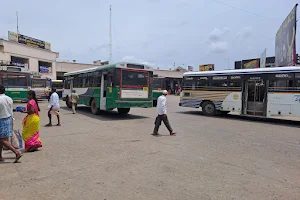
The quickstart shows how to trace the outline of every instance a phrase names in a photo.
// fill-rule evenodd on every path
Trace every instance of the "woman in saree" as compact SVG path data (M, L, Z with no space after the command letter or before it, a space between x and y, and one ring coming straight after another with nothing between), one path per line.
M29 152L32 152L38 150L38 148L42 147L42 143L41 143L39 131L40 127L40 121L39 112L40 110L37 99L36 100L36 95L34 91L30 90L27 95L29 102L28 100L26 111L23 111L23 113L27 113L27 116L24 118L23 123L23 127L22 136L25 143L25 150Z

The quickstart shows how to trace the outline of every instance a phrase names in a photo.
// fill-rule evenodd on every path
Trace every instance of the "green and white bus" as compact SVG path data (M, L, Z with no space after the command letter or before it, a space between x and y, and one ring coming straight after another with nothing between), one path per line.
M16 68L9 66L1 66L0 71L0 85L3 85L6 89L6 90L5 94L10 97L15 101L27 102L27 93L31 88L31 74L27 72L20 71L16 71L21 68Z
M149 108L152 107L152 83L153 69L149 66L141 64L121 62L119 63L106 65L84 70L77 71L64 74L64 84L63 99L66 103L68 107L72 107L69 101L69 96L72 90L75 89L80 98L79 103L91 107L91 112L94 114L99 114L100 110L112 110L116 108L120 114L127 114L130 110L130 108L137 107Z
M165 78L164 76L154 75L153 76L153 106L156 106L157 105L157 101L158 97L162 95L162 91L165 90Z

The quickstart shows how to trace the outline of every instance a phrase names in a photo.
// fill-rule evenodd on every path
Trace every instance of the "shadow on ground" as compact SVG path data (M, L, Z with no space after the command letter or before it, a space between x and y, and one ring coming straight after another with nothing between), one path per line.
M93 115L91 112L90 107L84 106L78 106L76 110L77 113L80 114L96 119L103 120L101 121L119 120L130 120L141 119L150 118L148 117L137 115L133 115L129 113L130 114L125 115L121 115L116 111L101 111L99 115ZM62 109L71 112L68 114L72 115L72 110L69 108L65 106L60 108Z
M300 122L298 121L289 120L281 119L270 118L251 116L232 115L231 114L223 115L209 116L205 115L202 111L181 111L175 113L186 115L197 115L205 117L214 118L224 119L240 121L246 121L258 123L266 123L274 125L279 125L283 126L296 127L300 128Z

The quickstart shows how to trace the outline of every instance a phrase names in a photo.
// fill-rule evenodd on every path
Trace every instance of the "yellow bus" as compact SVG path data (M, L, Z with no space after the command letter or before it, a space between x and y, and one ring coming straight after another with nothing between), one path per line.
M60 99L62 97L63 89L63 84L64 86L63 80L52 80L52 88L55 88L57 93L59 96Z

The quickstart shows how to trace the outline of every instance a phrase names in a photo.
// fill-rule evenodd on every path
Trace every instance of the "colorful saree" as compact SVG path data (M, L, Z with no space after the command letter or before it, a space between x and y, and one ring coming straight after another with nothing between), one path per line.
M38 148L42 147L42 143L41 143L39 131L40 127L40 120L38 111L38 107L35 101L30 99L27 105L27 112L32 106L34 109L35 113L31 114L29 114L24 118L23 123L23 127L22 136L25 143L25 150L37 149Z

